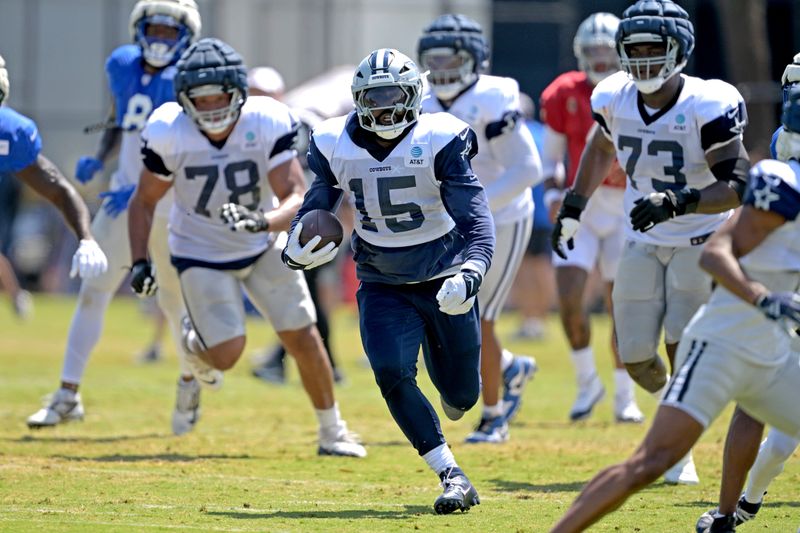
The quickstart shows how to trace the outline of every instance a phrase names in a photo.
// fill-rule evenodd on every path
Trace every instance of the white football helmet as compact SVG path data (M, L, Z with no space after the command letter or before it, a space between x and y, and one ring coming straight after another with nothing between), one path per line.
M138 0L131 13L129 23L131 37L135 43L141 47L144 59L150 65L156 68L162 68L174 62L189 45L199 36L201 29L201 19L195 0ZM146 36L146 29L148 24L154 24L170 26L178 30L178 39L166 39Z
M7 70L5 67L5 62L4 58L0 55L0 106L7 98L10 91L10 86L8 74Z
M619 24L619 19L611 13L599 12L591 15L580 24L573 40L573 52L578 61L579 69L586 73L591 83L595 85L620 69L619 58L616 49L616 34Z
M365 129L375 133L383 139L393 139L399 136L405 128L417 121L421 106L422 80L418 67L411 59L397 50L384 48L373 52L362 60L354 73L351 89L360 125Z

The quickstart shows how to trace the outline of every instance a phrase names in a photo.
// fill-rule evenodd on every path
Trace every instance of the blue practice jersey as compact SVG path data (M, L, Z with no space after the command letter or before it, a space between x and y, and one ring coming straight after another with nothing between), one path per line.
M321 124L314 130L308 154L309 167L316 175L294 223L307 212L314 209L333 210L345 190L353 195L357 212L352 242L359 280L397 284L423 281L456 272L466 260L478 261L489 267L494 247L494 225L483 188L470 167L470 160L477 150L476 136L466 123L446 113L423 114L390 148L381 147L369 133L359 126L356 114L352 113L347 117L334 118Z
M0 173L15 173L29 166L36 161L42 146L42 141L35 123L30 119L7 107L0 107Z

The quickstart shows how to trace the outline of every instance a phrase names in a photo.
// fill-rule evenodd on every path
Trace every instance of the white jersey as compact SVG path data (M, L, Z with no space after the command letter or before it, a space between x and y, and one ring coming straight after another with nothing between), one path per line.
M762 282L772 292L797 291L800 287L800 208L800 165L794 161L787 164L772 160L765 160L753 167L744 203L758 209L778 213L786 219L785 223L773 231L757 246L739 261L749 278ZM687 328L686 333L698 337L713 340L741 354L756 364L773 365L783 364L791 351L790 344L791 339L778 322L769 320L756 307L745 302L719 285L707 303L695 316Z
M473 170L480 181L487 188L505 172L507 163L494 153L492 147L492 140L516 127L526 128L520 111L519 88L517 81L511 78L481 74L474 85L457 97L449 108L445 109L428 87L422 102L422 111L426 113L447 112L466 122L476 133L479 151L472 161ZM531 189L527 188L504 205L493 209L492 214L496 224L508 224L530 216L534 213Z
M660 110L647 109L636 87L625 72L618 72L599 83L592 94L592 111L602 130L616 147L618 160L628 176L624 199L625 212L630 213L636 201L652 193L668 189L680 190L688 187L702 189L717 181L707 164L705 154L736 139L741 139L746 120L746 113L742 97L734 87L720 80L706 80L681 74L682 86L675 99ZM700 242L714 231L731 215L731 210L717 214L686 214L661 223L644 233L633 230L628 216L626 227L626 238L650 244L668 246L686 246Z
M361 219L355 226L355 231L361 239L372 245L391 248L412 246L435 240L452 231L456 224L445 208L440 193L440 182L437 178L435 161L440 152L460 135L466 140L469 132L468 125L448 113L421 114L416 125L391 151L385 158L378 160L366 149L357 145L345 131L350 115L327 120L314 129L313 140L320 153L325 157L340 188L353 194ZM351 119L349 123L357 125L357 120ZM472 154L468 153L460 156L467 158Z
M238 261L256 256L268 248L274 238L271 233L232 232L220 217L219 210L224 203L237 203L254 210L268 211L274 209L276 198L266 178L270 170L296 156L293 146L297 127L288 107L270 98L261 96L247 98L234 129L221 147L216 147L202 134L197 126L178 104L173 102L162 105L152 114L142 135L142 152L146 167L159 177L173 182L175 200L170 215L169 245L172 256L218 264Z

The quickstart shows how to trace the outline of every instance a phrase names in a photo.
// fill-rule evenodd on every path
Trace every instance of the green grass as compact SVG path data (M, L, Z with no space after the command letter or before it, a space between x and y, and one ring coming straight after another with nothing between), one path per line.
M337 389L338 401L352 429L363 435L371 455L363 461L316 457L316 422L293 367L287 387L270 387L250 377L247 354L227 377L224 388L216 393L203 392L203 417L194 433L178 438L171 435L170 421L177 367L171 349L166 362L151 366L134 365L133 354L147 342L150 328L131 299L116 299L108 313L104 335L88 366L82 388L87 420L49 430L28 431L23 420L39 406L41 396L54 390L59 380L63 348L74 303L71 299L37 296L35 320L19 324L4 304L0 310L0 531L337 531L545 531L558 519L583 485L599 469L625 457L642 438L644 427L612 424L611 401L606 398L591 421L574 426L566 421L574 390L572 371L563 337L555 319L550 321L548 341L540 343L512 342L513 315L501 321L501 333L512 350L536 355L541 370L527 391L525 404L512 430L510 443L500 446L468 446L461 443L477 417L477 410L458 423L444 421L444 428L458 460L480 492L482 504L465 514L436 517L430 506L440 491L436 478L408 444L391 419L369 370L362 367L356 317L346 309L335 316L335 345L349 382ZM702 485L695 487L673 487L658 483L630 499L622 508L596 526L595 531L691 532L696 518L716 501L727 412L694 449ZM792 461L770 490L768 501L755 523L740 528L744 531L794 531L798 524L800 468ZM611 374L607 344L608 322L600 317L595 322L595 345L603 378L610 392ZM265 323L253 320L249 325L248 354L275 338ZM640 403L650 419L656 404L649 396L639 393ZM426 376L420 379L431 400L438 400Z

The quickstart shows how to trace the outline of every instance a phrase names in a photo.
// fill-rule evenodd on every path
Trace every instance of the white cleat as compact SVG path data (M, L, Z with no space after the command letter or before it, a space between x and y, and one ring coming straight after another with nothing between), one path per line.
M181 323L182 337L181 341L185 354L186 361L192 373L197 381L203 386L212 390L218 390L222 387L223 379L223 372L213 367L202 359L198 355L191 351L189 346L188 337L193 330L192 322L188 316L184 316Z
M84 419L84 410L81 399L80 394L66 389L60 388L47 400L47 404L27 419L27 424L29 428L35 428L52 427L62 423Z
M200 416L200 409L199 405L201 389L198 380L194 379L187 382L180 378L178 382L175 408L172 415L172 430L174 435L179 436L192 431Z
M699 479L692 456L691 451L690 451L671 468L664 474L664 481L669 484L695 485L699 484Z
M367 457L367 451L361 443L360 437L355 433L348 430L346 424L343 420L337 427L332 430L319 429L319 440L318 455L336 456L362 458Z
M594 407L605 396L605 389L599 377L595 373L587 385L580 385L577 397L572 407L569 415L571 421L579 421L588 418L591 414Z
M640 424L644 422L645 418L634 399L622 400L615 398L615 409L614 409L616 421L620 423L631 423Z

